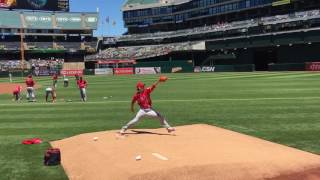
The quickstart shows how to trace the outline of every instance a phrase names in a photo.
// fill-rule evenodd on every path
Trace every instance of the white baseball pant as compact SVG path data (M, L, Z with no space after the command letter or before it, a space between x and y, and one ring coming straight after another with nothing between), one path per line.
M35 99L35 95L34 88L32 87L27 87L27 99L31 100L30 99L30 98Z
M86 88L80 88L80 92L81 100L86 101L87 101Z
M158 112L152 109L140 109L134 118L126 125L121 128L125 130L126 130L131 127L135 124L140 121L142 117L150 117L159 119L161 125L165 128L169 128L171 127L163 116Z

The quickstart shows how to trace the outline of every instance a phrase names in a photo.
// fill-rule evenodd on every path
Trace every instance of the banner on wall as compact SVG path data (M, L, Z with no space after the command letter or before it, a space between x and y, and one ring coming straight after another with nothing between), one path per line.
M129 75L134 74L134 68L114 68L114 74L117 75Z
M50 76L54 74L57 74L59 72L56 70L35 70L34 73L36 76Z
M182 71L184 69L181 67L173 67L171 72L173 73L177 73Z
M97 68L99 69L95 69L95 75L113 75L113 69L111 68Z
M139 68L135 68L135 73L138 74L160 74L161 72L161 67L137 67Z
M307 63L306 64L306 71L320 71L320 62L309 62Z
M77 75L82 76L83 74L83 70L61 70L61 75L69 76L73 76Z

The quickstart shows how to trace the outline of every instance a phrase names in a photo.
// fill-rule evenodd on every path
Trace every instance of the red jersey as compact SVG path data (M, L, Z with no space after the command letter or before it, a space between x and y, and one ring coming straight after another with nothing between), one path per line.
M141 109L148 109L152 107L152 101L150 95L152 93L156 86L154 85L150 87L145 89L144 91L140 93L138 92L133 96L132 101L133 103L136 102L138 103Z
M18 86L14 89L13 94L19 94L21 91L21 86Z
M77 84L80 89L85 88L86 88L87 84L88 83L84 80L79 80L78 79Z
M58 80L58 75L54 74L56 75L53 75L52 80Z
M29 87L34 87L35 83L32 78L27 78L25 82L28 88Z

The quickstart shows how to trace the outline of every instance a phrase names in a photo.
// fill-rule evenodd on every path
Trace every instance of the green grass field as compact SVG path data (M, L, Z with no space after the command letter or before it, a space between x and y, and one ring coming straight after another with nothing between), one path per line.
M275 73L223 73L201 74L169 74L169 81L159 86L153 94L154 107L165 115L171 124L175 126L198 123L205 123L221 127L315 153L320 153L319 137L320 133L320 73L297 72L287 73L273 72ZM80 102L79 93L72 78L70 88L64 89L61 81L58 90L58 100L56 104L44 103L44 88L52 83L50 78L36 79L43 87L37 91L38 103L30 103L25 102L17 104L11 101L11 95L0 95L0 179L7 180L60 180L67 179L62 167L46 167L42 165L44 152L49 146L49 141L61 139L82 133L118 129L134 115L129 111L131 97L135 90L135 84L138 80L142 80L147 84L151 84L158 76L142 76L98 77L91 76L87 78L89 84L88 91L88 103ZM37 137L44 139L45 143L31 146L21 145L22 139ZM136 128L159 128L158 122L153 120L144 120ZM61 98L74 100L72 102L63 102ZM6 82L8 79L0 79L0 82ZM15 82L22 82L22 79L15 79Z

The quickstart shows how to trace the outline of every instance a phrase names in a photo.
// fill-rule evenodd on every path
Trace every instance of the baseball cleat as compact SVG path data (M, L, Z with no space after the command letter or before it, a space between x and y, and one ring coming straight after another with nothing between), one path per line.
M126 130L125 129L121 129L119 132L120 135L124 135Z
M169 128L167 128L168 133L174 132L175 130L175 128L171 127Z

